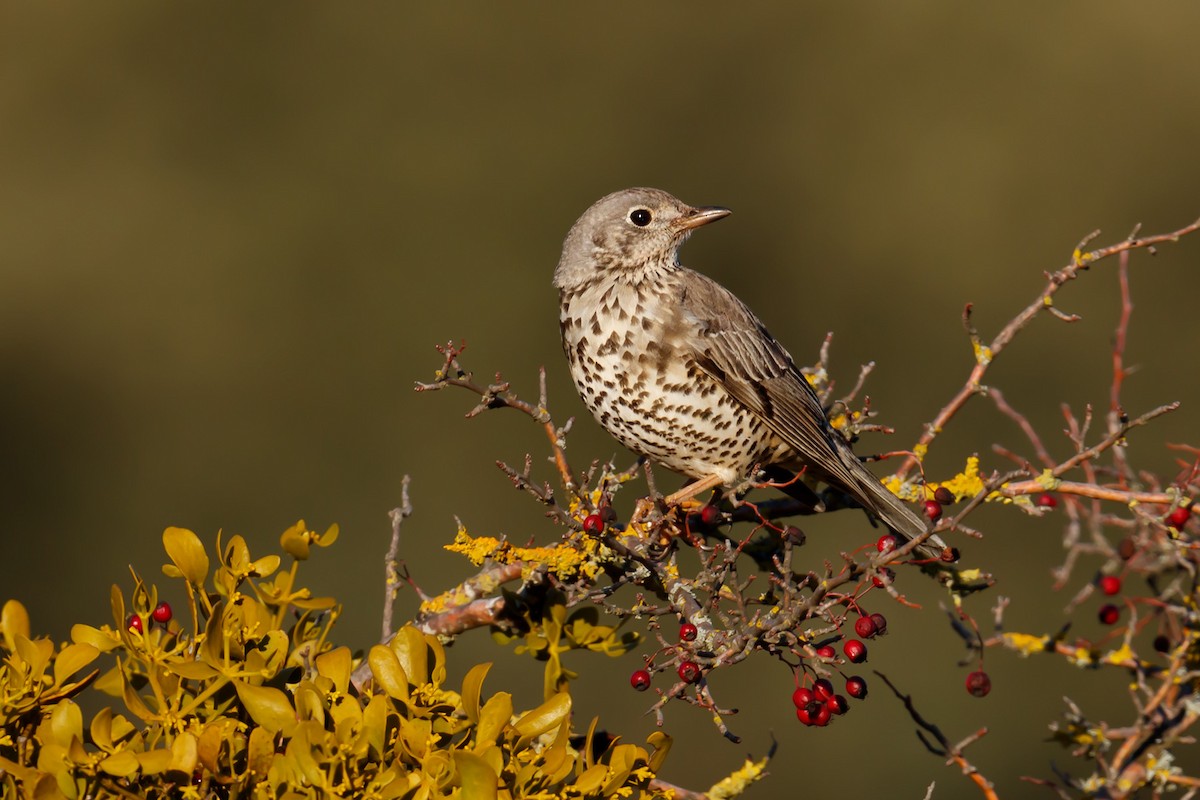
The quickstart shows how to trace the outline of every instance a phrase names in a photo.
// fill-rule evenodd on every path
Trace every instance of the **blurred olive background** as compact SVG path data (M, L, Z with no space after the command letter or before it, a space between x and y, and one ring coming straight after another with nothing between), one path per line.
M467 575L469 564L441 550L460 517L473 532L550 541L557 533L530 499L513 490L493 462L547 454L541 432L511 411L464 421L470 395L412 393L439 365L434 343L465 339L465 364L485 378L497 369L533 398L538 365L548 367L551 407L561 418L582 413L559 352L552 273L566 229L595 198L626 185L659 185L696 204L726 204L736 213L687 244L683 259L734 288L805 364L834 330L833 372L847 388L865 361L878 362L867 391L898 437L863 441L864 452L906 446L964 379L972 362L959 314L969 300L986 337L1040 292L1043 270L1061 267L1082 235L1102 227L1098 245L1122 240L1139 221L1152 233L1177 229L1200 214L1200 63L1195 44L1200 6L1063 3L972 7L947 2L751 5L737 4L476 5L55 3L5 6L0 44L0 342L4 596L23 600L38 630L65 639L72 621L108 621L108 586L130 584L128 565L158 581L163 527L243 534L260 554L298 517L319 530L338 522L343 538L301 571L316 589L346 602L340 641L361 649L378 638L389 509L399 503L401 476L410 473L416 514L404 527L403 553L420 585L432 593ZM965 780L922 749L900 704L873 678L871 697L827 731L799 729L790 704L791 678L778 664L759 659L713 678L743 744L723 742L702 711L677 703L666 718L680 745L664 777L700 789L780 740L772 776L752 797L826 791L919 798L934 779L938 797L977 797ZM923 613L878 600L893 633L872 645L870 667L887 672L954 741L986 724L973 760L1009 797L1025 793L1018 776L1079 766L1044 739L1068 692L1095 720L1132 721L1125 677L989 651L994 694L976 701L962 690L961 646L937 608L942 596L917 574L903 574L904 591L925 606ZM1199 236L1132 259L1134 302L1126 405L1133 414L1178 398L1185 409L1132 438L1134 463L1174 474L1167 441L1195 441ZM1106 409L1118 289L1112 260L1060 293L1059 307L1085 317L1076 326L1039 318L997 363L990 377L1065 456L1059 403ZM1059 629L1065 604L1097 566L1083 563L1066 591L1050 591L1063 516L1030 519L1011 509L988 509L976 518L988 538L954 542L1001 583L968 607L985 624L998 594L1013 597L1008 627L1037 633ZM635 660L577 656L579 713L640 741L652 728L647 698L626 688ZM993 467L992 442L1030 453L1013 424L979 401L957 420L929 461L932 478L948 476L975 450ZM516 690L518 706L539 702L540 668L476 632L450 651L456 677L478 659L496 660L488 688ZM876 537L859 515L808 522L813 562ZM623 453L586 417L568 442L576 466ZM1098 638L1094 599L1080 609L1073 634Z

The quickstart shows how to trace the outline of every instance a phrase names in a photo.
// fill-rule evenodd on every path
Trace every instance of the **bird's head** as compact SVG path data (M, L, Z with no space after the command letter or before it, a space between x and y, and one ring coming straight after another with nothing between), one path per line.
M575 288L595 280L602 274L624 281L635 283L661 271L678 266L677 250L694 229L727 216L731 211L718 207L694 207L684 203L666 192L651 188L632 188L613 193L596 202L577 220L564 241L563 252L555 272L554 285L561 289Z

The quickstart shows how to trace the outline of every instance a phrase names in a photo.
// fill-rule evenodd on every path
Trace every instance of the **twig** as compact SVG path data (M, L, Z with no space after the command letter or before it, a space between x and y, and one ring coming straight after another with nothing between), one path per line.
M938 746L934 747L918 730L918 737L933 753L946 757L948 762L958 765L966 776L979 788L986 800L998 800L993 784L982 775L963 755L965 748L977 741L987 734L987 728L982 728L971 734L956 745L952 745L938 727L924 719L916 709L911 696L901 693L885 674L874 671L902 702L910 716L917 725L933 737Z
M1000 330L990 343L984 344L971 323L971 306L967 305L962 316L975 353L975 363L964 384L928 424L913 449L924 452L949 422L965 405L970 398L987 390L983 379L994 360L1023 329L1041 312L1054 312L1054 297L1062 286L1078 277L1080 272L1089 269L1092 264L1116 254L1143 248L1153 251L1153 245L1169 242L1176 242L1182 237L1200 229L1200 218L1190 224L1170 233L1141 238L1129 238L1122 242L1088 252L1082 250L1099 232L1094 233L1083 239L1075 250L1071 262L1057 271L1047 275L1047 283L1040 295L1021 311ZM917 463L916 457L910 457L898 470L897 477L904 479Z
M409 495L411 476L405 473L402 480L401 505L389 512L392 529L390 544L385 560L385 599L383 611L381 640L386 640L393 633L393 608L395 599L398 593L400 580L397 568L400 540L401 525L405 519L412 515L413 511Z
M451 385L466 389L482 397L480 403L465 414L469 419L489 409L508 407L520 411L541 425L551 445L554 462L564 486L569 491L575 491L576 483L565 457L563 436L570 426L571 420L562 428L556 427L547 409L546 373L544 367L539 368L539 401L536 406L521 400L511 392L509 383L501 381L498 374L496 382L485 387L473 382L471 373L464 371L458 361L458 357L465 349L465 344L457 346L451 342L436 348L445 358L443 366L435 375L435 380L429 383L417 382L414 388L417 392L436 391Z

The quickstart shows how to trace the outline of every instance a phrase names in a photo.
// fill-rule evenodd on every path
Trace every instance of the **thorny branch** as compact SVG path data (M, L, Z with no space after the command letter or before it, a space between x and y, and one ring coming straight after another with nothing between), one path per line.
M759 652L784 664L802 689L849 665L832 647L853 637L858 619L888 600L910 606L894 568L913 564L942 583L954 599L953 628L964 637L970 663L995 646L1057 655L1071 661L1126 670L1138 680L1138 722L1123 729L1103 727L1103 735L1122 744L1103 764L1106 797L1125 797L1140 786L1193 785L1198 781L1164 766L1164 749L1179 742L1196 719L1186 702L1200 686L1193 652L1200 644L1200 616L1195 609L1200 560L1188 529L1192 499L1200 490L1200 447L1176 446L1189 457L1173 480L1134 470L1129 461L1129 436L1180 404L1169 402L1130 420L1119 399L1128 374L1124 352L1133 308L1129 283L1129 255L1200 230L1199 220L1172 233L1142 238L1135 232L1117 244L1084 253L1095 233L1081 241L1069 264L1050 274L1040 294L986 342L973 325L969 304L962 319L976 358L965 383L932 419L895 476L906 493L958 507L932 528L980 536L965 520L986 501L1010 502L1041 515L1064 501L1066 562L1055 572L1058 587L1068 583L1073 566L1089 557L1102 559L1098 575L1144 575L1153 593L1123 600L1131 618L1122 647L1107 654L1091 641L1067 642L1066 631L1040 638L1002 631L1002 618L1010 600L1003 597L994 610L995 635L984 637L966 611L965 598L991 585L990 575L949 564L912 561L913 542L897 548L865 543L832 563L803 563L805 532L780 520L813 513L812 507L788 497L732 505L666 504L650 484L624 523L612 505L615 494L638 478L641 462L623 470L596 462L583 472L571 470L564 449L571 422L558 427L548 409L545 372L540 370L538 402L524 402L499 375L485 387L460 366L461 347L439 347L444 362L430 383L418 383L417 391L464 388L480 398L467 417L495 408L515 408L541 427L549 443L555 481L541 479L530 455L520 468L497 464L513 484L533 497L564 530L556 545L523 547L461 532L456 548L483 562L479 573L437 597L425 598L415 624L445 639L486 624L517 636L547 636L552 607L599 610L620 621L641 619L659 647L642 657L648 678L660 678L651 710L661 724L670 701L682 700L707 710L721 733L736 742L707 677ZM1069 456L1055 457L1053 444L985 378L994 359L1043 311L1070 323L1080 319L1055 307L1058 292L1097 262L1117 254L1122 305L1112 350L1113 379L1103 436L1091 436L1091 407L1080 417L1064 406ZM998 412L1015 422L1033 448L1032 460L997 444L996 448L1016 468L926 484L907 476L972 396L990 396ZM805 370L824 404L848 435L886 428L872 423L869 401L852 410L872 367L864 366L850 394L834 400L827 336L816 367ZM983 729L955 746L917 713L911 699L892 686L923 733L927 747L961 767L986 797L996 797L994 788L966 759L962 751L986 733ZM1164 668L1138 653L1136 635L1156 621L1172 661ZM1058 782L1036 780L1065 796L1095 790L1060 774ZM606 650L617 646L612 635L569 647ZM670 633L672 619L691 629L686 637ZM1125 538L1115 547L1106 534L1114 529ZM754 571L745 576L743 555L750 556Z
M967 747L986 736L989 730L981 728L957 744L952 745L937 725L926 720L917 710L911 696L901 692L884 673L874 671L902 702L907 712L919 728L917 735L927 749L934 754L946 758L947 762L958 766L962 771L979 789L987 800L999 800L994 787L965 756L964 752ZM922 732L932 737L932 743Z
M1094 264L1111 256L1138 249L1148 249L1153 255L1156 245L1173 242L1200 229L1200 218L1190 224L1168 234L1137 238L1138 228L1123 242L1088 252L1082 250L1099 235L1099 231L1092 232L1078 244L1069 263L1055 272L1047 274L1047 284L1040 294L1001 329L991 341L985 345L975 330L971 320L972 305L968 304L963 311L963 320L973 347L976 362L963 386L926 426L913 450L924 452L971 397L988 392L988 388L983 380L990 366L1020 332L1042 312L1050 313L1067 322L1078 322L1078 317L1064 314L1055 307L1054 298L1060 289ZM903 478L918 463L914 457L903 464L898 473Z
M392 623L394 602L399 590L399 585L401 578L398 567L399 563L400 535L401 525L413 512L409 494L411 479L410 475L403 475L401 487L401 505L388 513L393 527L388 551L385 560L385 599L382 624L382 640L388 640L394 629Z

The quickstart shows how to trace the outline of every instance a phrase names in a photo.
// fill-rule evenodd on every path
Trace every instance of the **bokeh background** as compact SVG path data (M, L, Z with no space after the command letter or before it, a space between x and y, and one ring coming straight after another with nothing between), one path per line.
M341 641L363 649L378 637L388 516L408 472L417 514L405 525L403 553L422 587L433 592L468 574L468 564L442 551L459 515L472 531L549 541L557 532L492 464L546 453L539 431L513 412L463 420L470 396L411 392L440 363L434 343L465 339L467 364L484 377L498 369L533 396L538 364L548 366L551 407L562 417L583 413L560 358L551 275L565 230L595 198L626 185L659 185L696 204L726 204L736 214L689 242L683 259L729 285L753 306L802 362L812 362L825 331L834 331L833 372L847 385L867 360L878 365L867 389L897 437L863 442L869 451L904 446L964 380L972 360L958 317L969 300L985 336L1036 296L1044 278L1095 227L1110 244L1142 222L1149 233L1177 229L1200 214L1199 5L881 3L466 5L288 3L224 6L149 3L6 5L0 30L0 475L3 530L0 587L30 607L36 629L62 640L73 621L106 622L108 586L129 584L128 565L155 580L165 525L242 534L261 553L296 519L341 526L343 538L304 569L315 588L345 600ZM763 658L716 677L718 698L739 709L740 747L721 740L702 711L676 704L666 718L680 745L664 777L700 789L779 740L772 778L749 796L786 796L797 790L919 798L933 779L940 798L978 795L919 745L901 705L875 680L872 696L829 730L800 729L793 716L788 673ZM977 701L962 691L961 647L938 610L938 591L914 574L901 577L921 612L882 602L892 634L872 647L870 666L892 676L954 741L985 724L992 731L971 755L1008 797L1026 793L1018 776L1079 767L1045 738L1068 693L1096 718L1131 720L1125 677L989 652L994 694ZM1200 284L1200 237L1133 257L1134 316L1128 360L1141 367L1124 396L1132 413L1178 398L1185 409L1133 438L1136 463L1172 473L1165 441L1197 441L1195 296ZM1064 455L1059 403L1105 409L1117 298L1115 262L1106 262L1060 293L1060 307L1085 317L1076 326L1040 318L996 365L991 378ZM1060 628L1067 599L1092 576L1086 564L1063 593L1049 589L1062 521L990 508L976 518L988 538L956 543L1001 583L968 607L984 622L997 595L1012 596L1009 628L1039 633ZM633 661L577 657L579 713L639 741L652 727L647 698L626 688ZM1014 425L979 402L960 417L929 460L934 477L955 471L976 450L993 466L992 442L1029 452ZM520 706L539 702L540 670L477 632L451 650L456 676L480 658L497 661L488 688L513 688ZM874 538L858 516L807 522L814 559ZM569 443L576 464L624 453L583 417ZM1100 636L1093 602L1081 609L1073 634Z

